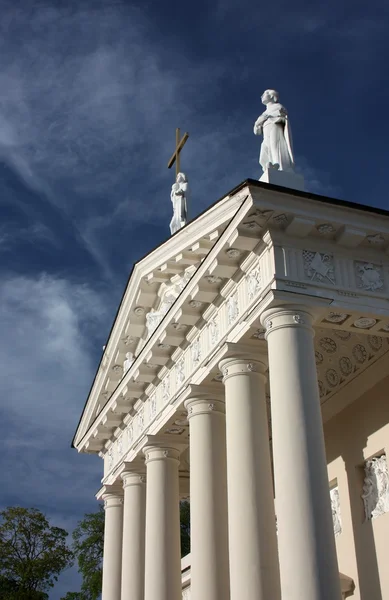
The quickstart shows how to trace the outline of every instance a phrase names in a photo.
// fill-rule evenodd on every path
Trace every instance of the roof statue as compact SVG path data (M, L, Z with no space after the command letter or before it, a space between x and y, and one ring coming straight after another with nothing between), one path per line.
M295 166L292 145L291 129L287 112L285 108L279 101L279 95L277 91L273 89L267 89L261 96L262 103L266 106L266 110L259 116L254 125L254 134L263 136L259 159L263 172L260 180L269 183L302 190L304 189L304 181L302 175L295 173Z
M279 94L274 90L269 89L264 92L261 97L262 103L266 106L266 110L259 116L254 125L254 135L263 135L263 141L261 147L259 161L264 172L270 168L283 171L293 171L294 167L294 161L291 142L291 135L289 121L286 109L283 105L279 103Z
M176 175L176 182L173 184L171 192L171 199L173 207L173 216L170 225L171 234L173 234L184 226L185 226L188 220L188 212L187 207L189 195L189 188L187 178L184 173L181 172Z
M180 129L176 128L176 147L174 152L168 163L169 170L175 163L176 167L176 180L172 187L171 194L171 199L173 207L173 216L170 225L171 234L173 234L186 225L188 221L188 202L189 192L188 181L186 175L180 171L180 153L189 136L190 135L186 132L180 141Z

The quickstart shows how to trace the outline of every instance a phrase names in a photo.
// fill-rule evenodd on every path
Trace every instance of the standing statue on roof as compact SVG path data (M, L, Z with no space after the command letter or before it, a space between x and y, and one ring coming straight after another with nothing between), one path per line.
M262 103L266 106L266 110L259 116L254 125L254 135L263 135L263 140L260 152L259 162L264 172L268 169L274 169L282 171L294 171L294 161L290 127L286 109L279 102L279 94L274 90L269 89L264 92L261 97Z
M187 177L183 172L179 172L176 177L176 182L173 184L171 192L171 199L173 207L173 216L169 226L172 234L174 233L186 225L188 217L188 207L189 189Z

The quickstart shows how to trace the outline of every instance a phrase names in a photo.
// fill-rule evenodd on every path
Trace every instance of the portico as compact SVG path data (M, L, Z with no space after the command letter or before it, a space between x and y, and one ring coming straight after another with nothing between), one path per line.
M98 453L104 462L103 486L97 496L107 504L102 600L180 600L183 594L193 600L323 600L344 598L358 581L358 569L347 566L335 539L334 510L323 426L355 402L359 396L385 376L389 365L389 255L389 215L303 192L247 180L134 266L73 443L80 452ZM190 583L180 575L179 499L190 497L191 513ZM135 357L130 367L122 370L127 352Z

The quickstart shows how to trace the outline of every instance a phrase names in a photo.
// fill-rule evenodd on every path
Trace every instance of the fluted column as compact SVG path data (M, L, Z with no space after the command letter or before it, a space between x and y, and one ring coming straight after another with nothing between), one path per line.
M178 471L180 452L176 447L161 443L155 443L144 448L147 470L146 499L146 541L145 564L145 600L182 600L181 573L180 540L179 487L179 475Z
M124 494L123 525L122 575L122 591L121 600L144 600L145 560L145 530L146 480L145 475L129 468L121 474L123 482Z
M261 320L266 329L266 336L268 343L272 416L272 435L276 502L282 595L286 600L339 600L341 595L332 520L323 430L314 350L312 316L303 310L290 307L279 309L270 309L262 315Z
M195 397L186 401L190 428L190 500L191 522L191 600L222 600L229 598L228 530L227 513L226 435L225 428L225 405L224 401L202 397Z
M280 589L274 503L265 390L265 365L259 361L238 357L223 359L220 364L225 385L226 403L227 463L230 573L231 600L280 600Z
M121 581L122 559L122 537L123 515L123 497L119 492L105 493L102 497L104 501L105 513L104 539L103 562L102 600L121 600Z

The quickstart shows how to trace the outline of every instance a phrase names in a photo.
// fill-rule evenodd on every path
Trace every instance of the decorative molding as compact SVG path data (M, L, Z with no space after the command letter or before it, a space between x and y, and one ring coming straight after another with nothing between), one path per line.
M365 329L369 329L375 325L376 325L377 321L377 320L373 318L361 317L359 319L355 320L353 324L355 328Z
M387 351L387 347L384 343L385 339L378 336L359 333L357 329L355 333L340 330L332 330L327 329L316 329L315 357L318 375L319 390L322 401L326 400L354 377L365 369Z
M319 225L316 228L320 235L326 235L334 233L336 230L331 223L324 223Z
M366 520L374 519L389 511L389 482L388 465L386 455L382 454L381 456L367 460L364 467L365 475L362 497L364 504Z
M346 313L339 312L335 312L331 311L323 320L323 322L326 322L334 324L342 324L348 319L350 315Z
M241 251L239 249L235 248L228 248L225 253L230 259L237 258L241 255Z

